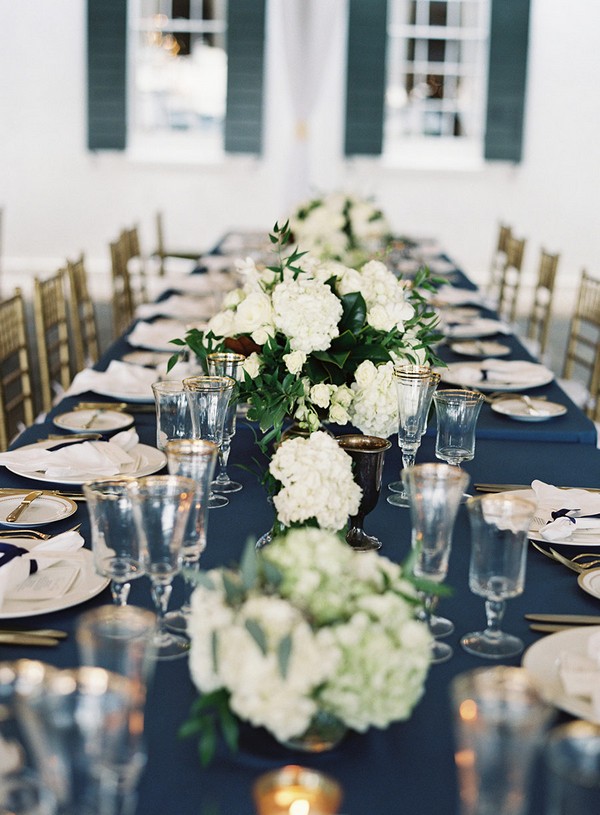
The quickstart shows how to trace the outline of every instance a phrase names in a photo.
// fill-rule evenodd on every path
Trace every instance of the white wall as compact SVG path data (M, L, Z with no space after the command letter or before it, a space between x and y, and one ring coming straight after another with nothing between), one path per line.
M153 241L154 211L163 209L169 243L208 249L224 230L235 226L267 229L282 216L291 191L285 189L294 123L288 99L281 37L269 38L265 153L262 160L238 158L217 166L133 163L126 155L106 153L91 156L86 150L85 95L85 16L83 0L0 0L3 24L0 33L0 205L5 207L2 289L58 267L66 257L85 251L90 267L107 279L108 243L122 227L138 221L147 250ZM415 170L385 167L379 160L342 160L343 27L332 37L331 52L324 69L317 107L309 123L311 168L308 184L314 189L344 188L374 194L398 232L436 235L470 275L485 279L499 219L504 219L529 240L525 261L526 272L533 277L540 245L561 253L559 305L566 311L582 266L600 274L599 218L600 208L600 107L597 83L600 67L597 33L600 28L600 5L592 0L533 0L524 159L520 165L492 164L469 170ZM270 31L279 24L278 4L289 0L271 0Z

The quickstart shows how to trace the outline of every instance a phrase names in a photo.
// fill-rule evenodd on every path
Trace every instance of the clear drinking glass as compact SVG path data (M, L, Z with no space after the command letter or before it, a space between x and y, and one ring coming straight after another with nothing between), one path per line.
M548 778L545 815L581 815L600 812L600 725L585 721L574 721L555 728L550 733L545 746L546 767Z
M429 410L434 392L440 380L440 375L434 372L428 366L412 365L405 365L395 367L394 376L397 391L399 420L398 433L398 443L402 453L403 469L414 465L417 451L421 443L421 439L426 429ZM388 503L397 506L409 506L408 497L402 479L389 484L388 488L395 494L387 496Z
M186 391L190 408L194 438L214 442L220 448L223 441L224 424L226 419L229 402L233 394L235 382L230 376L197 376L184 379L183 384ZM224 495L218 495L211 491L209 495L208 509L224 507L229 503L229 499Z
M524 648L522 640L500 630L505 608L505 601L522 593L524 589L528 532L536 506L533 502L509 493L470 498L467 502L471 526L471 551L469 577L469 585L472 592L485 598L487 625L486 630L469 633L462 637L461 644L466 651L478 656L494 659L506 658L520 653Z
M402 476L409 496L412 526L412 546L416 554L412 572L415 576L436 583L442 583L447 574L453 529L457 513L468 478L466 473L444 464L428 463L403 469ZM425 619L434 638L452 633L454 627L450 620L432 615L438 598L431 592L422 591L425 610ZM435 640L432 645L431 658L432 663L444 662L452 656L453 650L449 645Z
M243 488L241 483L231 480L227 472L227 465L230 452L231 443L236 431L236 423L237 401L234 396L230 399L224 423L223 437L218 456L219 466L217 476L211 485L213 490L220 493L227 493L239 491ZM242 374L242 367L246 358L244 355L232 352L216 352L207 355L208 374L212 376L226 376L232 378L235 382L239 381Z
M196 482L197 490L184 535L182 552L183 558L185 594L183 604L178 610L166 613L165 619L170 628L185 631L191 610L190 601L194 585L192 574L198 571L202 552L206 549L208 514L208 500L211 482L214 472L218 449L216 443L197 439L169 441L166 446L167 464L170 474L191 478Z
M184 389L182 380L166 380L157 382L152 385L156 408L156 445L159 450L163 450L168 440L181 438L190 438L192 434L192 421L186 392Z
M526 815L529 811L529 790L533 763L539 750L544 733L553 715L553 709L542 700L537 689L524 668L497 666L468 671L455 677L451 683L451 701L454 715L455 757L460 797L460 815Z
M457 389L439 390L433 396L437 420L437 429L435 453L436 457L452 465L459 466L461 462L473 459L475 450L475 430L477 421L484 399L483 395L474 391Z
M83 488L90 517L93 559L96 573L111 579L111 589L113 600L117 605L126 605L130 589L130 581L143 575L139 541L133 518L133 508L128 488L131 478L97 480L84 483Z
M0 815L54 815L57 811L55 799L50 791L34 775L24 774L16 775L0 775Z
M189 651L190 643L187 638L167 630L165 616L172 590L172 581L181 568L183 557L183 541L187 522L194 502L197 489L196 482L191 479L173 475L160 476L150 476L132 481L129 486L135 523L140 542L142 562L152 585L152 596L158 615L155 639L158 660L176 659L183 656Z

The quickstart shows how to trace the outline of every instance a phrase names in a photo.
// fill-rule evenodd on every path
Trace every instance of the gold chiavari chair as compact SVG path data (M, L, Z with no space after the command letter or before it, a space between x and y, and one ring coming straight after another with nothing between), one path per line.
M158 259L159 269L159 275L164 277L166 270L166 260L173 258L192 261L197 261L203 253L200 251L195 252L188 250L174 249L166 247L162 212L158 211L156 214L156 229L157 241L155 250L152 253L152 257Z
M507 243L512 234L512 227L504 223L499 223L497 241L492 256L487 286L487 295L497 303L499 296L503 271L506 265Z
M583 269L581 276L580 284L575 307L571 322L562 376L559 382L568 395L596 421L600 421L600 279L594 278Z
M55 397L67 388L71 382L69 335L65 291L66 270L62 269L44 281L36 277L34 281L34 318L39 365L41 400L41 409L45 412L51 408Z
M506 259L501 278L498 302L498 314L510 323L514 323L516 316L518 298L521 281L523 258L527 239L518 239L511 235L506 241Z
M134 318L136 307L148 300L147 293L145 261L140 249L140 243L137 227L121 230L118 239L110 244L113 291L113 332L115 336L122 334Z
M542 359L547 347L552 309L555 282L560 254L550 254L542 247L540 255L540 259L533 301L527 324L527 335L529 351Z
M69 283L69 309L72 349L72 375L97 361L99 355L98 332L94 305L89 293L84 257L82 253L75 261L67 261L67 272Z
M12 297L0 303L0 450L6 450L10 442L22 427L33 423L34 415L26 325L24 300L20 289L16 289Z

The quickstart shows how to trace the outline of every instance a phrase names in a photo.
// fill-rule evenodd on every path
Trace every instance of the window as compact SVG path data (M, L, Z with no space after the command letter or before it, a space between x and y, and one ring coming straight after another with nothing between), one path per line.
M483 153L489 19L489 0L390 0L388 4L387 45L387 71L384 116L384 154L393 158L404 153L410 147L422 150L435 141L434 148L439 151L441 139L452 151L460 144L461 153L481 157Z
M182 143L187 143L195 157L206 158L209 150L257 154L261 152L265 13L265 0L128 0L87 0L88 74L88 145L90 150L123 150L160 142L160 157L187 155Z
M520 161L522 150L529 29L530 0L354 0L349 0L348 51L345 145L345 155L380 155L395 150L406 158L413 144L420 148L427 143L438 155L453 150L474 150L488 160Z
M157 155L176 150L179 156L200 151L206 157L219 157L223 150L227 87L227 57L226 42L227 20L227 0L131 0L129 10L129 63L130 67L129 98L129 146L137 153Z

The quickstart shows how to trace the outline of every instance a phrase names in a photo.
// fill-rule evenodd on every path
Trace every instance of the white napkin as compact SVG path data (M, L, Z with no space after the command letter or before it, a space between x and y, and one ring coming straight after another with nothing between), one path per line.
M135 430L130 429L117 434L108 441L92 441L74 442L58 450L47 449L43 447L26 449L16 449L0 454L0 465L14 466L24 472L42 472L49 478L75 477L81 474L97 477L123 475L134 471L144 464L144 457L134 451L140 440Z
M68 531L55 536L45 541L36 542L30 547L31 541L19 537L16 531L14 538L4 538L3 543L10 543L30 549L28 553L15 557L0 568L0 609L6 597L23 599L42 599L60 596L67 590L79 572L79 566L76 560L67 560L60 555L75 552L83 546L84 540L77 531ZM49 574L40 579L39 572L59 564L61 568L55 579ZM37 565L37 572L30 574L32 559Z
M126 338L127 342L134 347L139 347L159 351L170 351L175 352L179 348L170 342L176 338L182 338L186 331L185 324L181 321L170 319L160 319L150 323L141 321L135 324L134 328Z
M446 336L450 338L471 337L489 333L490 332L506 334L511 334L512 330L506 323L490 318L479 318L464 324L450 326L445 330Z
M561 489L535 479L531 485L536 497L537 505L536 513L549 522L539 530L543 538L549 540L561 540L569 538L576 531L580 531L584 529L600 529L600 518L580 517L582 516L600 514L600 493L592 493L582 489ZM562 509L568 510L578 517L562 517L552 520L552 513Z
M188 295L174 294L164 300L154 303L143 304L137 307L136 312L136 317L146 319L158 316L172 317L182 319L204 320L209 319L211 315L207 311L207 305L205 300Z
M451 371L453 379L463 384L475 384L486 382L508 385L527 385L539 381L542 377L551 376L551 372L543 366L533 362L514 360L504 360L492 358L475 365L453 365Z
M103 372L88 368L81 371L76 375L65 394L66 396L75 395L88 391L95 391L99 393L111 393L127 395L133 398L147 398L149 402L154 400L151 385L159 379L160 375L156 369L128 363L113 359L109 364L108 368ZM164 374L164 365L160 365L162 371ZM173 345L171 350L176 350Z
M481 293L476 290L472 290L449 286L441 286L434 294L432 299L437 303L447 305L456 305L481 304Z

